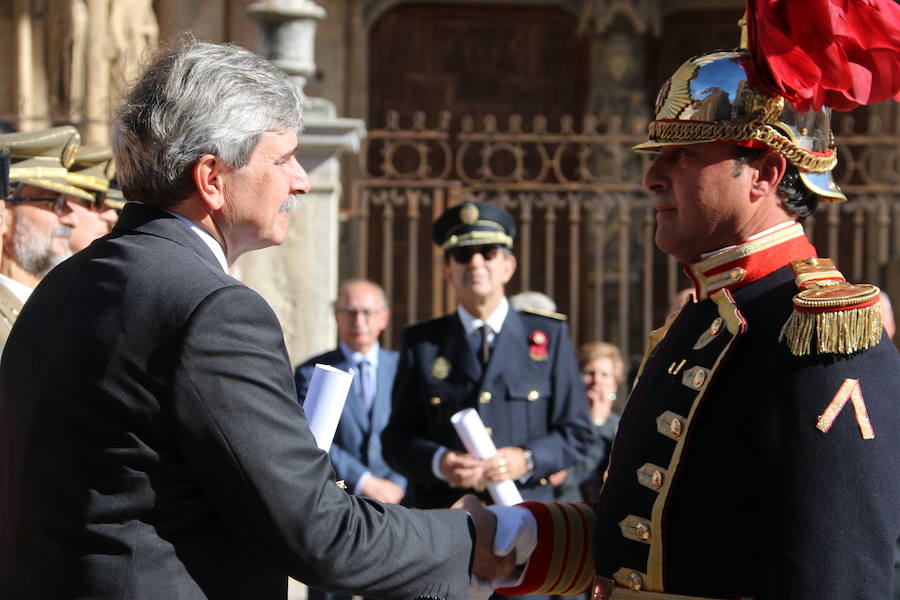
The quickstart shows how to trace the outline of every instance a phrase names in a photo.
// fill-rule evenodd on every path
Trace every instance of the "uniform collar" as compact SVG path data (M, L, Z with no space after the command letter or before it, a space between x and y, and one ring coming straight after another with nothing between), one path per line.
M493 334L498 334L502 327L509 311L509 302L504 295L500 304L488 318L483 321L477 318L468 311L460 304L457 308L457 313L467 335L471 335L485 324L489 325Z
M752 237L744 243L726 248L706 256L702 261L684 267L685 272L694 284L697 299L701 300L723 288L733 291L768 275L794 260L816 256L815 249L806 237L801 224L797 222L791 222L765 231Z

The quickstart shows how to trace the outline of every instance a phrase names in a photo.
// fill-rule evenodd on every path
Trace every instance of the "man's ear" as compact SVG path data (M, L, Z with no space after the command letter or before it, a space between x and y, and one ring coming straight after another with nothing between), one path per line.
M767 151L754 162L755 176L751 188L751 194L756 198L762 198L772 193L775 193L780 182L786 171L787 165L787 161L785 157L773 151Z
M199 197L211 212L220 210L225 203L223 178L225 164L215 155L208 154L201 157L193 167L192 174Z
M515 273L517 268L517 260L514 254L510 252L505 258L505 264L506 264L504 277L503 278L503 283L504 285L510 281Z

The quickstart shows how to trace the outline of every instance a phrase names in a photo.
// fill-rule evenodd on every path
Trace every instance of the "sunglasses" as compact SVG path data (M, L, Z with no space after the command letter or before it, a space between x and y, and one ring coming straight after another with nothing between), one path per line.
M41 202L45 202L52 203L52 210L59 215L63 215L70 211L65 197L61 195L54 197L46 197L40 198L17 196L12 196L5 199L6 202L32 202L36 203Z
M447 255L456 262L460 264L464 264L469 263L476 254L480 254L485 261L489 261L499 256L502 251L503 246L500 244L491 244L489 245L482 245L455 247L447 250Z

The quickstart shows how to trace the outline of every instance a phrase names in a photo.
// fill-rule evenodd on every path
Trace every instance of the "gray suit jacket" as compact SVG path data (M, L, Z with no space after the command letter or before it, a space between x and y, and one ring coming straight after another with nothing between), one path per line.
M171 215L148 206L129 203L112 233L51 271L26 304L6 345L0 374L0 597L39 599L284 599L288 575L324 590L406 600L420 596L461 600L466 597L473 536L467 516L462 511L418 512L349 495L336 487L328 455L316 447L297 398L280 325L263 298L225 274L201 239Z
M391 392L398 365L398 353L380 348L378 352L378 363L376 375L376 388L371 410L366 410L360 397L358 376L354 376L329 455L338 477L344 480L350 490L355 490L362 474L367 471L378 477L391 480L406 490L406 479L387 465L382 456L381 434L388 422L391 408ZM295 380L299 400L304 403L314 368L317 363L326 364L347 371L355 366L346 359L340 347L307 360L295 370Z

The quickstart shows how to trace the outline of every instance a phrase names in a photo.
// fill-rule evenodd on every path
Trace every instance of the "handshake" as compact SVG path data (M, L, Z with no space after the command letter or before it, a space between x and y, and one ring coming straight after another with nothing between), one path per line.
M496 544L498 519L492 511L484 507L478 498L468 493L455 503L452 508L460 508L466 510L474 522L475 528L475 547L472 566L472 573L483 584L495 584L508 582L516 569L517 555L515 544L504 548L498 548Z

